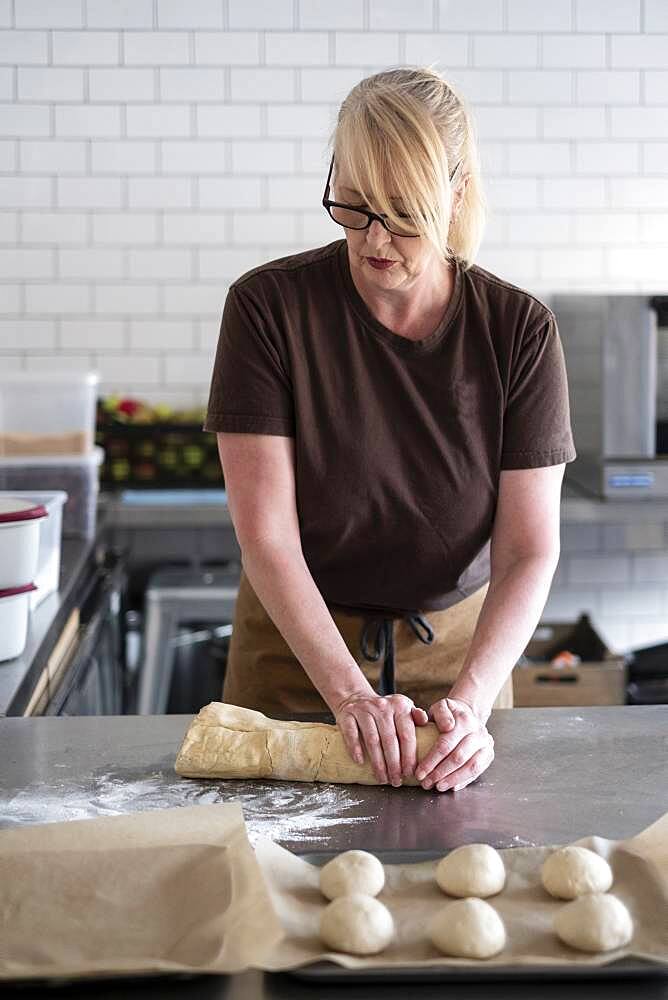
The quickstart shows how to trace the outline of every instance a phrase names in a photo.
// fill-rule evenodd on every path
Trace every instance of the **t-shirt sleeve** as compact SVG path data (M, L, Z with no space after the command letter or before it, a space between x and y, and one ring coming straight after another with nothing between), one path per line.
M270 327L257 304L232 285L226 297L212 376L204 430L294 436L295 429L292 384L275 337L270 336Z
M563 349L554 314L550 312L545 320L526 340L513 366L504 416L501 469L537 468L571 462L577 457L571 428L567 376Z

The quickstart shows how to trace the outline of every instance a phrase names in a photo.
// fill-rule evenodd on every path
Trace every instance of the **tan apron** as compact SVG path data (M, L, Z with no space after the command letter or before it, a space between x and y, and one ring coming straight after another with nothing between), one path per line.
M324 713L330 710L265 610L242 569L222 695L224 702L258 710L269 716L296 713ZM392 635L385 634L384 642L393 644L395 690L412 698L416 705L427 709L437 700L447 695L463 664L489 584L447 609L424 612L423 618L433 630L433 640L426 644L406 619L398 618L385 625ZM364 657L363 645L372 656L383 645L383 636L379 636L383 619L351 614L330 607L329 611L350 652L373 687L380 690L383 655L373 662ZM511 674L494 701L493 708L513 708L512 674ZM424 635L420 622L414 620L415 627ZM366 643L362 642L366 627Z

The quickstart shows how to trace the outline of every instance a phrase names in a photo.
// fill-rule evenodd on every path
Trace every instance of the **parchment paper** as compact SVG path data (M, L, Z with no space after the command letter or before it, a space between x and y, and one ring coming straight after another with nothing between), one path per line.
M257 841L255 856L246 837L240 805L228 804L163 809L122 816L0 830L0 980L34 978L75 978L159 973L227 973L249 968L284 970L328 959L348 968L480 965L476 961L442 957L425 938L430 915L449 900L434 883L435 862L386 866L387 885L380 897L389 906L398 928L397 940L381 955L362 958L324 951L317 935L319 916L326 903L318 889L318 868L263 837ZM552 917L565 903L551 899L540 884L540 866L552 847L501 849L509 876L503 892L488 900L502 916L509 936L506 950L483 965L600 965L627 956L668 963L668 814L634 838L617 842L594 836L576 841L608 858L614 870L613 892L630 908L636 930L630 946L600 955L581 953L562 945L552 932Z
M241 808L237 803L153 810L136 814L31 826L0 831L0 979L148 974L159 972L234 972L256 964L279 940L283 932L269 900L267 888L246 835Z
M265 970L285 970L325 959L351 969L390 967L476 966L561 965L602 965L627 956L668 963L668 813L643 832L628 840L614 841L595 836L575 840L609 860L615 879L610 891L627 906L635 923L635 935L627 947L600 954L582 953L561 943L552 929L552 918L566 902L553 899L543 888L540 879L541 864L554 847L500 849L507 871L507 883L501 893L487 899L504 920L508 938L505 950L496 957L484 960L458 959L441 955L427 939L426 928L431 915L452 900L435 885L436 861L385 866L386 885L378 898L390 908L397 929L396 940L381 954L362 958L324 950L318 936L319 917L327 903L318 890L318 868L263 837L255 843L255 850L275 908L287 935L258 965Z

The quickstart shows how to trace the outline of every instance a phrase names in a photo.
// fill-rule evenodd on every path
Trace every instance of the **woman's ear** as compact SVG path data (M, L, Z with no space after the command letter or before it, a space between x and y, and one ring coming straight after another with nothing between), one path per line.
M469 180L469 175L465 174L460 178L453 195L451 210L451 221L455 220L461 208L465 191Z

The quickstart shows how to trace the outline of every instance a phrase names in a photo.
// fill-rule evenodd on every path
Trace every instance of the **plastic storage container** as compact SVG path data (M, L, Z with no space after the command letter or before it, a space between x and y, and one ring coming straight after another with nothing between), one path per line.
M0 457L63 456L90 454L94 444L97 392L99 377L96 373L74 373L56 372L50 373L10 372L0 375Z
M28 627L30 595L34 590L34 583L20 587L0 590L0 662L20 656L25 647Z
M0 496L0 589L17 588L33 583L37 571L40 535L40 520L47 517L47 512L44 506L24 497L6 494Z
M91 454L50 457L0 457L0 490L15 492L50 491L66 491L68 498L62 512L62 534L88 538L94 535L96 522L99 469L104 457L103 450L96 447Z
M67 493L62 491L48 492L23 492L17 491L12 493L0 493L0 507L4 497L11 496L30 501L45 508L48 516L39 520L39 536L37 566L33 579L37 589L30 594L30 606L31 610L38 606L49 595L58 590L60 574L62 523L63 507L67 499Z

